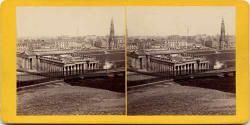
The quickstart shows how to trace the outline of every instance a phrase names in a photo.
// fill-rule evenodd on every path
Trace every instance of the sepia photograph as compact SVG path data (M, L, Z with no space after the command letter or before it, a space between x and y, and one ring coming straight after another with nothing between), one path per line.
M16 115L21 115L125 115L125 22L125 7L52 7L33 6L25 7L20 6L16 8L16 51L17 101Z
M160 6L156 7L152 6L131 7L127 7L127 25L126 33L127 41L126 45L127 55L127 83L128 87L127 94L127 107L128 115L236 115L236 104L235 47L235 7L231 6L167 6Z

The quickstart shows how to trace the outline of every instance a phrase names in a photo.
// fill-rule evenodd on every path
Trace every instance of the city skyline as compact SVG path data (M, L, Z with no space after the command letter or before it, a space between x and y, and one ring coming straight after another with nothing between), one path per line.
M111 19L115 20L114 21L114 26L116 35L120 36L125 34L125 11L124 7L16 7L17 19L17 38L26 37L50 37L66 35L69 36L83 36L90 35L105 36L109 35L110 23Z
M224 18L226 30L226 35L235 35L235 7L211 7L189 6L183 6L179 7L175 6L176 7L127 7L127 24L128 36L160 36L179 35L184 36L188 35L191 36L200 34L215 35L221 34L220 33L221 22L222 18Z

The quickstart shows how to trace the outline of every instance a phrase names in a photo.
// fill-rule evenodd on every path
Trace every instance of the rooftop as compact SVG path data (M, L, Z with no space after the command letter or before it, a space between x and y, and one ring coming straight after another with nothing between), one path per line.
M51 60L57 62L63 63L66 64L70 64L78 62L89 61L96 61L95 58L87 57L72 56L68 54L63 54L65 55L57 55L43 56L44 59Z
M200 58L188 56L183 56L179 54L169 54L167 55L157 55L152 57L154 57L162 60L167 61L171 63L183 63L187 62L200 60L201 61L205 60L205 58Z

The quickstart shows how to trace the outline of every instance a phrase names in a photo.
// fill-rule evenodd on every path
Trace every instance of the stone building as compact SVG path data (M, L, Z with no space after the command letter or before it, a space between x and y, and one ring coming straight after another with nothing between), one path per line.
M165 41L164 42L164 46L165 48L174 49L178 49L187 48L187 41L185 40L167 40Z
M117 45L116 48L117 49L124 49L125 47L125 37L123 36L117 36L115 37L116 41L117 44L115 45Z
M156 73L163 72L169 73L172 75L177 75L186 74L198 71L206 70L210 69L209 61L204 58L205 57L195 56L192 54L183 53L183 54L178 53L168 54L161 54L153 55L155 54L146 53L142 51L136 51L138 52L133 52L128 54L128 66L136 70L145 70L149 72L158 72Z
M36 54L30 51L23 51L25 52L17 53L17 69L32 70L36 70L36 56L37 58Z
M164 55L150 56L148 66L148 70L152 72L164 72L176 75L189 74L193 72L205 70L208 70L209 68L209 60L208 62L205 58L199 57L192 57L191 55L183 54L167 54L169 55Z
M152 39L129 39L127 43L127 46L126 46L128 50L140 50L151 49L152 48L152 44L154 40Z
M61 49L68 49L70 44L70 43L69 39L59 39L61 40L57 39L59 40L55 40L54 45L55 43L54 48Z
M40 57L40 60L39 71L46 72L60 72L66 74L72 74L85 71L94 70L99 69L99 62L96 60L92 58L88 58L74 57L70 55L60 55L56 56L44 56Z
M19 41L19 43L18 41L16 45L17 49L17 52L23 52L29 49L28 45L29 44L21 41Z
M128 39L127 37L127 40L126 49L130 51L133 50L137 50L138 48L137 42L136 44L132 39Z
M146 69L147 67L147 57L146 59L147 55L144 51L133 51L135 52L128 53L128 59L127 57L128 61L127 62L129 67L137 69Z
M52 53L42 52L38 53L40 52L35 53L35 52L26 51L22 53L17 53L17 69L28 71L41 72L65 72L78 71L94 70L99 69L99 61L98 61L94 58L87 55L83 56L84 55L79 56L73 52L59 52L55 53L51 52Z

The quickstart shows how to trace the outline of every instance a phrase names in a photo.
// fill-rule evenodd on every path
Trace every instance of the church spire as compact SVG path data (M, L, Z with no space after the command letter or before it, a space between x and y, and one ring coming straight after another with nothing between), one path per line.
M222 17L221 27L221 31L219 44L219 48L220 50L224 49L225 45L225 29L224 18Z
M115 46L114 43L115 45L114 40L114 28L113 17L111 20L110 33L108 43L109 45L109 49L115 48L113 47ZM113 45L114 45L114 46L113 46Z

